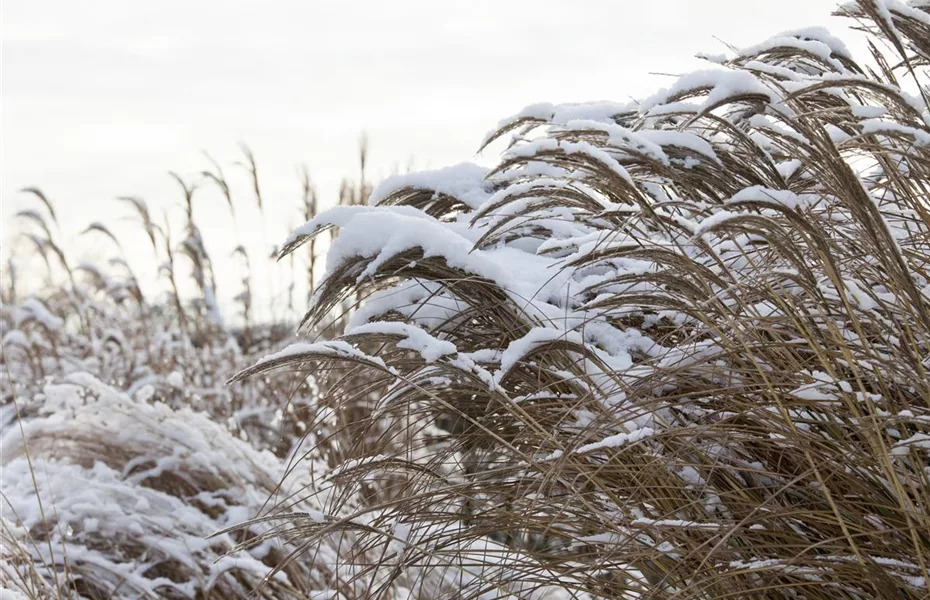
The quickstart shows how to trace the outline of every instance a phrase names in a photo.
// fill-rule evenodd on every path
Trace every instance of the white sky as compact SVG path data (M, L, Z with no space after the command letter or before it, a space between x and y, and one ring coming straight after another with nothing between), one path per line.
M355 174L357 138L363 130L369 134L373 175L389 173L393 165L440 166L472 159L482 135L500 119L531 103L642 98L671 80L649 72L680 73L703 66L691 57L697 52L723 53L721 40L741 47L788 29L822 24L841 34L845 21L829 17L835 0L766 0L546 1L504 0L488 1L394 0L383 2L165 0L146 2L119 0L1 0L0 21L2 40L2 115L0 177L4 244L9 248L16 210L32 205L16 190L38 184L56 203L73 257L103 253L106 245L73 235L95 219L113 226L129 248L143 243L138 230L116 224L129 211L111 199L120 195L140 195L153 206L176 206L179 199L166 171L194 174L207 166L200 152L206 149L225 166L238 158L237 142L247 141L257 156L269 210L265 224L249 210L246 182L233 168L242 207L237 230L218 201L206 200L199 206L205 238L216 256L228 254L238 236L260 235L274 244L297 222L298 190L294 166L307 162L325 201L333 202L340 177ZM237 293L235 276L221 272L220 294L229 297Z

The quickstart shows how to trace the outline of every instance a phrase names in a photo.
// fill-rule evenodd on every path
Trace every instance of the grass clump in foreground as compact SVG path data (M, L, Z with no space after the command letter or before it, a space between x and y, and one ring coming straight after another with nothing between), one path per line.
M383 500L358 513L372 527L360 535L364 546L385 549L379 568L392 575L425 567L470 543L489 539L528 558L510 566L489 552L475 568L483 573L454 597L480 597L505 581L559 585L564 596L619 598L925 598L930 587L930 122L927 69L930 58L930 18L926 4L862 1L838 10L869 33L874 66L858 64L839 40L818 29L793 32L739 51L640 103L531 107L500 124L485 143L513 134L497 166L488 171L467 165L387 180L373 194L372 205L326 212L297 230L284 247L285 255L331 226L341 231L329 251L327 271L303 322L311 326L351 294L364 299L340 340L293 346L238 374L237 380L279 368L353 366L368 385L336 384L328 394L343 412L359 415L357 450L337 481L347 489L393 475L380 489ZM305 531L308 539L351 521Z
M181 300L171 267L169 309L156 316L131 283L82 293L70 268L70 285L43 303L28 299L5 311L4 363L17 416L4 419L3 471L23 473L15 485L4 482L2 585L31 597L237 597L254 587L267 597L333 598L925 598L930 590L930 108L930 15L927 4L861 0L838 11L869 33L873 66L858 64L840 41L819 29L791 32L720 59L640 103L532 106L500 124L484 142L511 138L496 168L463 165L387 179L363 203L354 199L318 216L305 185L307 222L285 242L281 255L294 256L325 231L338 231L328 250L326 277L313 290L301 340L272 355L242 334L234 344L216 317L211 266L191 220L184 245L199 296L191 306ZM258 426L244 428L228 417L230 398L238 411L279 407L283 443ZM91 504L62 501L66 481L83 481L87 497L112 498L103 524ZM224 394L190 393L188 381L210 391L220 372L249 363ZM298 370L302 387L279 373ZM175 248L153 232L153 247ZM292 396L304 412L285 411ZM40 238L39 249L64 256ZM352 317L331 323L348 306Z

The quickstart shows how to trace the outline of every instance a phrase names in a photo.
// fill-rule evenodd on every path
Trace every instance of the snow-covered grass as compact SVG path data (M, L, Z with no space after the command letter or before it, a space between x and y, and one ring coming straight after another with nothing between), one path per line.
M213 537L216 532L259 515L270 498L291 496L306 484L306 478L291 478L294 488L278 489L281 464L270 452L258 452L203 413L135 399L86 373L74 373L46 386L40 398L42 416L23 420L3 434L2 445L4 468L3 541L12 555L4 556L4 579L15 585L36 570L45 584L67 581L59 593L73 585L73 594L85 597L193 597L207 592L227 597L242 597L261 587L260 597L303 597L308 590L326 583L309 572L307 563L284 561L295 546L273 540L237 552L237 546L267 531L261 524Z
M930 18L925 2L860 1L840 9L876 41L870 62L857 62L840 40L819 29L797 30L734 52L639 103L530 107L501 123L483 142L512 136L497 166L486 172L467 165L392 179L374 192L378 206L324 213L288 238L285 255L331 227L340 229L304 321L311 328L349 297L362 303L336 352L317 350L276 355L241 372L237 381L296 364L351 367L369 385L337 384L328 394L339 410L362 416L360 442L338 480L362 485L405 466L390 488L391 507L405 527L435 529L443 545L490 538L537 561L498 572L496 581L562 580L576 597L726 598L924 598L930 591L930 173L928 82ZM431 544L407 541L407 549L431 561Z
M860 0L840 9L876 41L869 63L856 61L840 40L819 29L797 30L731 53L640 102L532 106L503 121L483 142L511 138L495 168L465 165L391 178L378 188L347 187L341 206L320 215L306 179L305 220L282 245L282 257L296 256L333 231L323 281L314 282L299 340L265 334L249 317L248 277L244 279L242 329L232 332L216 302L211 263L191 217L180 245L154 224L145 205L133 201L148 239L166 262L167 302L144 299L132 276L68 263L40 209L21 217L34 225L33 244L69 281L39 298L18 298L7 285L3 313L3 588L13 597L242 597L252 589L268 598L812 598L925 598L930 591L930 83L930 15L926 1ZM193 304L178 292L174 252L187 256L196 293ZM210 180L224 189L218 166Z

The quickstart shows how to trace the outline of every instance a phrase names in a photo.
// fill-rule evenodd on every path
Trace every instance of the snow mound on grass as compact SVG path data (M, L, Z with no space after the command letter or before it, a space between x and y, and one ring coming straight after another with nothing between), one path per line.
M337 555L326 543L319 545L319 569L311 561L285 563L284 558L296 548L273 537L263 538L273 527L266 523L243 523L254 518L321 509L313 497L276 508L279 499L285 499L308 483L305 474L290 478L279 486L285 465L269 452L256 450L202 413L139 400L85 373L73 373L45 386L40 402L42 414L6 429L0 443L2 455L3 538L10 551L6 585L17 585L13 571L34 570L49 586L66 581L85 597L136 598L142 596L193 598L216 593L223 597L244 597L258 589L260 597L286 597L315 588L325 588L325 564ZM13 561L15 548L29 560Z

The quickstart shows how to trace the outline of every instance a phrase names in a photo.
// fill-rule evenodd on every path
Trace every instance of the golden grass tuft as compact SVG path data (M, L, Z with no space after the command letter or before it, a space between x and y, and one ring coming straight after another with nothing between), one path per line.
M360 543L384 548L383 570L393 576L406 569L441 570L456 562L467 545L492 540L523 558L503 566L488 552L471 568L479 577L453 597L472 598L519 583L560 585L565 595L583 598L926 598L930 584L930 106L927 100L930 28L927 6L862 0L838 11L871 35L872 65L865 66L822 30L802 30L738 52L712 72L690 75L643 103L609 107L533 107L500 125L487 142L515 133L499 164L471 189L413 179L367 210L408 230L384 233L381 247L363 244L365 212L325 214L292 236L286 254L333 225L342 227L327 276L319 285L304 321L312 327L348 298L360 297L364 315L338 339L348 345L299 346L239 373L236 380L282 368L351 369L356 376L335 382L327 398L354 421L359 436L341 485L377 480L387 466L408 465L362 513L384 526L360 533ZM530 297L516 284L521 272L499 275L488 265L520 252L534 257L518 269L540 268L539 290ZM471 252L459 253L425 235L430 230L469 242ZM401 524L409 535L402 551L388 533ZM465 196L477 190L488 199L478 208Z

